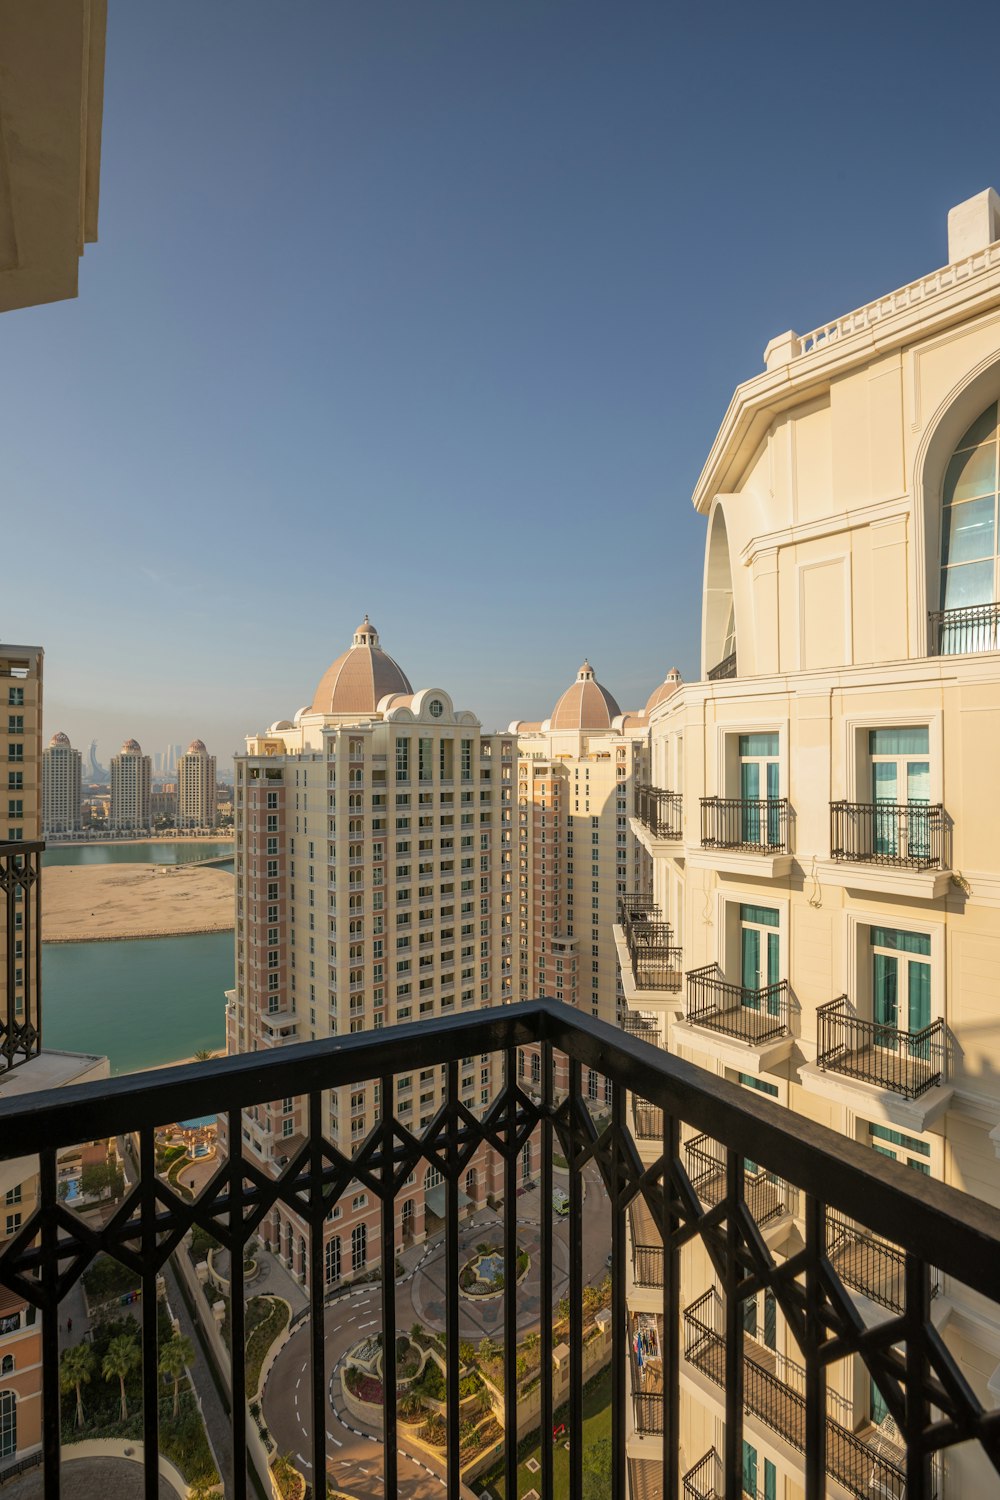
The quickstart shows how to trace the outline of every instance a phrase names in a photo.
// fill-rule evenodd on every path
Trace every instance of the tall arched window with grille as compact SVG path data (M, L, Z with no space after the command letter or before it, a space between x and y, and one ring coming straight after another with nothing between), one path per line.
M942 496L939 653L946 654L997 649L996 602L1000 596L998 573L998 499L1000 495L1000 425L996 400L970 426L957 445L946 468Z
M364 1268L367 1260L367 1229L365 1224L361 1223L352 1230L352 1270L356 1272Z
M0 1458L13 1456L17 1450L17 1415L16 1411L17 1399L14 1391L0 1391Z

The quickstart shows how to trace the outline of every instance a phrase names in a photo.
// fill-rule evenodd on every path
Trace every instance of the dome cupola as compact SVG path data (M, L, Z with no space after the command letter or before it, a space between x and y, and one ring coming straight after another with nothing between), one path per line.
M590 731L608 730L621 711L612 694L597 681L592 667L586 659L578 672L576 680L558 699L550 719L550 730Z
M332 663L318 685L309 712L317 714L352 716L376 713L378 702L388 695L413 693L411 684L398 664L380 647L378 634L367 615L354 633L351 647Z

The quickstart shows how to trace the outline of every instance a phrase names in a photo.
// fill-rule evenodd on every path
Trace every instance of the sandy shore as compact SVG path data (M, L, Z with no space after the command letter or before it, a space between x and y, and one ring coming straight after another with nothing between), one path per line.
M44 942L59 943L142 938L226 931L234 928L234 878L230 872L211 867L135 864L56 866L44 871Z

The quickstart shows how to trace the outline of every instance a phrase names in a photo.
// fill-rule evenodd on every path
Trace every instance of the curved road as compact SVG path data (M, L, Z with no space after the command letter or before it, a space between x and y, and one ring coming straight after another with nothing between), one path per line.
M340 1368L347 1353L360 1341L381 1331L381 1286L373 1283L340 1295L325 1308L325 1331L328 1389L327 1462L331 1482L361 1500L383 1500L381 1438L374 1433L362 1431L356 1419L344 1410L340 1389ZM281 1351L271 1369L262 1398L264 1419L281 1453L291 1453L308 1480L312 1475L309 1352L309 1319L303 1321ZM415 1252L419 1258L396 1283L397 1330L406 1333L416 1321L432 1331L445 1330L444 1235L438 1235ZM583 1268L585 1282L600 1281L605 1274L611 1236L606 1193L595 1167L585 1169ZM441 1500L444 1469L400 1445L399 1462L400 1491L412 1500ZM502 1337L503 1297L478 1302L464 1296L460 1299L461 1335L477 1343L483 1336ZM498 1239L503 1220L486 1208L459 1226L460 1258L463 1262L483 1238ZM521 1334L538 1327L539 1285L536 1255L518 1291L518 1327ZM517 1199L519 1243L532 1254L538 1245L538 1189ZM566 1292L568 1281L568 1223L556 1218L554 1228L554 1302Z

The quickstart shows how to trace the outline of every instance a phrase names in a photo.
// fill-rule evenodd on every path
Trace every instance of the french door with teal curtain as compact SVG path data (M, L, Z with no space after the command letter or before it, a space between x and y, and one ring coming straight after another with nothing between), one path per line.
M877 1045L896 1050L899 1032L918 1033L930 1025L931 1016L930 935L880 927L871 927L873 1019L878 1027L886 1030L875 1033ZM912 1056L916 1056L913 1043L907 1043L907 1049Z
M744 1439L743 1444L742 1479L742 1487L744 1495L753 1496L757 1500L759 1493L757 1486L759 1468L757 1450ZM776 1466L766 1458L763 1464L764 1477L763 1500L776 1500Z
M777 801L779 794L779 737L777 733L756 733L739 736L741 820L741 838L744 843L762 845L777 845L780 841L780 823Z
M780 978L780 962L779 915L777 910L756 905L740 904L742 1005L746 1008L760 1010L761 1002L757 992L778 982ZM778 995L768 995L767 1008L769 1014L777 1015L779 1007Z
M930 804L929 731L927 725L877 729L869 732L869 752L871 761L874 853L892 858L928 858L930 853L929 813L921 810ZM905 815L895 811L902 804L906 807Z

